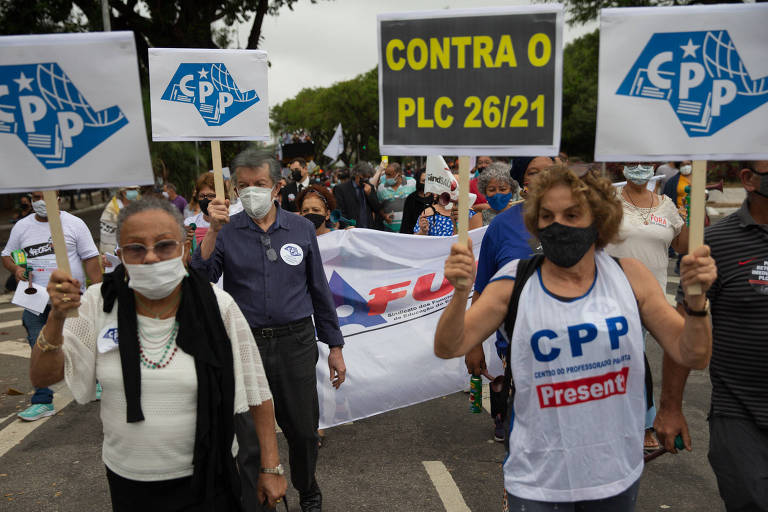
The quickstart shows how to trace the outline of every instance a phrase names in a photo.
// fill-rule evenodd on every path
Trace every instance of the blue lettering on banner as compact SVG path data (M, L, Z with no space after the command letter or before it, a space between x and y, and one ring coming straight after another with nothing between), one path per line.
M689 137L703 137L712 135L768 101L768 77L752 78L726 30L704 31L659 33L653 35L623 81L616 94L665 101L670 104Z
M181 63L162 96L161 100L193 104L203 119L208 126L221 126L261 100L255 90L241 91L223 63Z
M118 105L96 111L56 62L0 66L0 134L15 134L47 170L70 166L120 129L129 122Z
M336 308L343 306L348 306L352 308L352 313L348 315L337 314L340 326L356 324L365 327L371 327L385 323L387 322L382 315L370 315L367 301L361 296L334 270L329 281L329 286L331 290Z

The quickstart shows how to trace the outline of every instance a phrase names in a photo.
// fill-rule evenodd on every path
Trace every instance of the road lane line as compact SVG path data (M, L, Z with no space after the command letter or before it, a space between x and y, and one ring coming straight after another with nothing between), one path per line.
M677 275L668 275L668 283L672 283L679 284L680 282L680 277Z
M482 389L482 405L486 412L491 413L490 398L490 388L488 383L483 382Z
M22 339L4 341L0 342L0 355L7 355L19 357L30 358L31 352L31 348L25 339L21 338Z
M24 308L19 307L15 306L12 306L8 307L0 308L0 314L18 313L24 311Z
M0 322L0 329L21 326L23 325L21 320L17 320L3 322Z
M23 421L19 419L14 421L0 431L0 458L21 442L36 429L54 416L49 416L32 422ZM50 387L55 391L53 404L57 413L64 409L73 399L70 390L63 381Z
M422 461L422 462L445 508L446 512L471 512L464 500L455 482L442 461Z
M14 294L3 294L5 295L0 295L0 304L6 304L11 302L13 295Z

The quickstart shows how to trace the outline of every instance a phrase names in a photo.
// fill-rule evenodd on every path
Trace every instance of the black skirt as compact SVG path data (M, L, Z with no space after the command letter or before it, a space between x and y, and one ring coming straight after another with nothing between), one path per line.
M215 487L215 495L213 508L205 508L198 489L192 489L192 476L169 480L155 481L135 481L123 477L106 468L112 503L112 512L209 512L213 509L217 512L241 511L240 505L234 502L225 482L218 482Z

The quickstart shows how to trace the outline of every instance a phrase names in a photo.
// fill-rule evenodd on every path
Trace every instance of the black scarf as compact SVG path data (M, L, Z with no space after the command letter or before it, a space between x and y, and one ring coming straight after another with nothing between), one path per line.
M240 490L239 479L231 452L234 429L234 377L232 348L222 320L215 294L207 278L193 269L188 269L189 275L182 282L181 299L176 318L179 326L176 343L181 350L194 357L198 387L196 426L193 460L192 492L198 493L204 506L201 510L213 510L217 482L226 482L234 503L239 503ZM112 273L105 275L101 290L105 313L111 312L117 299L118 339L127 409L127 423L144 421L140 398L141 394L140 362L137 317L133 290L129 289L124 265L119 265Z

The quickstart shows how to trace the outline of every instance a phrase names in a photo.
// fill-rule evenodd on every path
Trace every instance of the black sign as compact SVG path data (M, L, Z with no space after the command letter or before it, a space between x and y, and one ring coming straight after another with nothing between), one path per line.
M555 7L533 6L525 9L479 10L476 14L435 12L432 17L417 14L379 15L380 146L383 154L476 154L541 155L558 153L560 137L560 98L562 11Z

